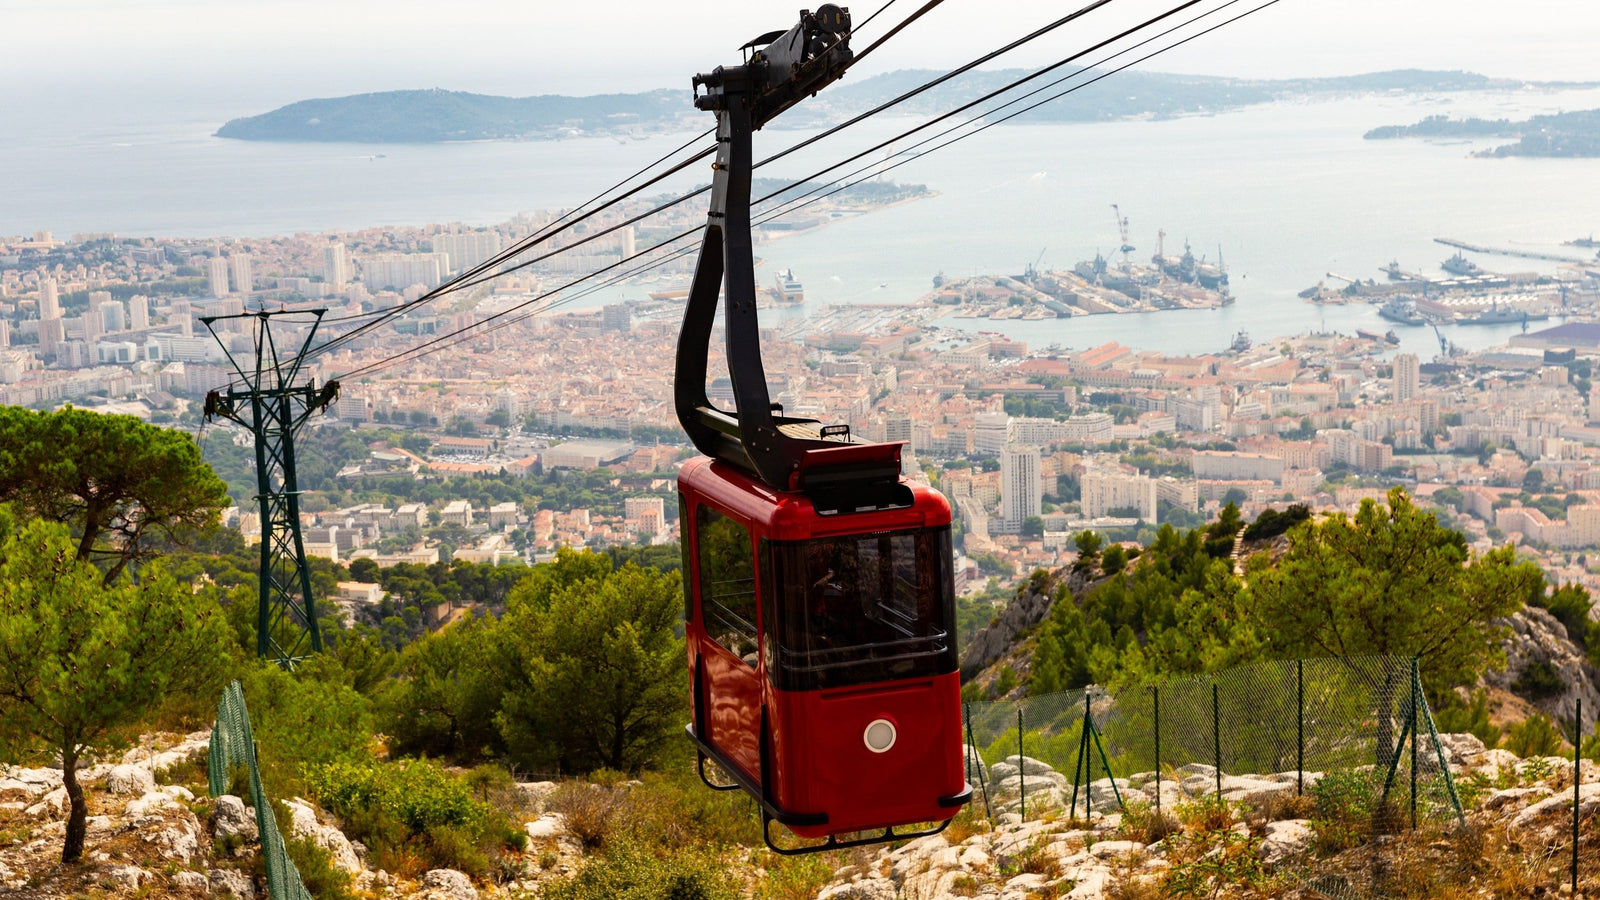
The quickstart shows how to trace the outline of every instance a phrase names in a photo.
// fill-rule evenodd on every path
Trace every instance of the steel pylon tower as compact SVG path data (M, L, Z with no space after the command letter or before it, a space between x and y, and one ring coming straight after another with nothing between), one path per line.
M312 382L298 386L294 384L325 309L269 312L264 311L199 319L218 341L241 382L208 393L205 403L206 420L220 416L250 429L254 435L261 530L257 655L288 666L323 648L301 530L293 435L312 414L326 407L338 394L338 381L330 381L319 390ZM213 325L231 319L254 319L254 366L241 366ZM271 318L277 315L315 316L296 353L285 359L272 333ZM286 623L294 629L294 639L280 644L278 631Z

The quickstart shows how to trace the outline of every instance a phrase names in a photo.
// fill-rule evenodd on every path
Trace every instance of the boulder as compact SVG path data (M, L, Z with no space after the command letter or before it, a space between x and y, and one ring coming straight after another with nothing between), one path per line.
M107 872L107 877L121 888L129 892L136 891L145 883L154 878L154 874L137 866L127 865L111 867Z
M135 819L156 814L160 811L183 808L172 797L164 791L157 791L153 790L127 803L124 814L129 818Z
M1257 852L1268 866L1275 865L1287 858L1301 854L1308 848L1313 838L1309 820L1301 819L1294 819L1268 823L1265 827L1266 834Z
M52 818L63 815L68 807L68 798L64 785L49 791L37 802L27 808L24 813L29 816Z
M1558 814L1561 822L1570 822L1573 795L1569 790L1563 790L1548 798L1532 804L1521 811L1510 822L1511 829L1523 829L1542 824L1545 819ZM1600 808L1600 782L1581 785L1578 792L1578 810L1580 818L1588 817Z
M1475 735L1469 734L1451 733L1438 735L1438 741L1447 761L1452 768L1458 770L1472 769L1480 767L1487 749L1481 740Z
M1040 760L1024 756L1011 755L1003 759L999 765L1012 766L1013 772L1019 768L1024 774L1029 776L1054 774L1056 770L1048 764Z
M210 893L210 882L204 874L198 872L185 870L173 874L170 879L172 886L181 890L204 893Z
M1109 840L1095 843L1089 849L1090 854L1099 860L1116 860L1144 850L1145 846L1142 842L1124 840Z
M557 813L541 816L537 821L525 823L525 829L530 839L555 839L565 834L567 830L564 815Z
M216 799L212 820L212 832L215 837L222 838L238 836L248 842L259 841L258 825L253 808L246 806L241 798L231 795L222 795Z
M362 872L361 862L348 838L337 828L320 824L315 812L307 802L298 797L285 803L291 813L290 834L295 837L307 838L329 852L333 864L353 875Z
M106 789L113 794L128 794L139 796L155 791L156 787L153 775L149 769L134 764L122 764L112 768L106 778Z
M559 787L558 782L548 781L538 782L517 782L515 787L525 801L536 811L543 811L545 802Z
M208 871L208 879L214 893L239 900L255 900L256 895L253 883L247 875L239 870L230 868L219 868Z
M859 881L827 887L817 894L816 900L897 900L899 894L893 882L883 878L867 878Z
M467 876L460 871L449 869L435 869L427 872L424 876L422 882L431 896L444 900L478 900L478 893Z

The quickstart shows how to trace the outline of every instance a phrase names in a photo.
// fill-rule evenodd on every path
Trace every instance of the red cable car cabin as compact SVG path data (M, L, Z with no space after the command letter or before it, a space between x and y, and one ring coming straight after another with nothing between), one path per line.
M896 826L948 822L972 794L964 776L953 602L949 505L939 493L901 478L901 444L857 443L846 426L784 416L770 397L761 360L750 226L752 131L840 76L850 59L848 10L826 3L786 32L773 32L748 43L746 63L694 76L697 108L716 112L718 143L707 222L679 336L674 387L677 418L704 457L685 464L679 476L688 605L686 631L695 718L688 734L697 746L702 779L709 757L736 782L711 787L746 790L761 806L766 843L780 853L806 852L897 839ZM720 292L727 298L723 313L727 363L736 409L719 409L706 397L707 367ZM773 820L823 844L785 850L774 845L766 831ZM881 830L876 836L838 840L837 835Z
M688 586L687 645L693 685L695 744L761 801L767 815L803 837L815 838L921 822L947 822L972 795L964 774L951 562L950 506L937 491L914 485L908 507L861 513L823 514L804 494L774 490L727 463L698 458L684 465L679 481Z

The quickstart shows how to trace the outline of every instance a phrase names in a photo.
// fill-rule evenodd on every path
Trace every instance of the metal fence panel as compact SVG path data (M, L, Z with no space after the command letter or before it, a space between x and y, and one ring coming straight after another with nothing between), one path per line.
M262 853L266 870L268 893L271 900L312 900L287 852L268 799L262 786L250 722L240 682L234 681L225 689L218 708L216 723L210 739L208 769L210 795L215 798L227 792L233 769L243 765L248 771L250 798L255 810Z

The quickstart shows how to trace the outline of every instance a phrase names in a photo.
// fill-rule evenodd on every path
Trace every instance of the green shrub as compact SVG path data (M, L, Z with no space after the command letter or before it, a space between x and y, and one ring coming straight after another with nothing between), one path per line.
M1463 705L1453 693L1447 695L1446 703L1434 713L1437 727L1440 733L1469 733L1479 738L1487 748L1499 745L1503 730L1489 722L1487 691L1481 689L1473 693L1469 704Z
M665 858L658 858L627 844L615 844L603 855L590 857L579 873L567 879L548 883L541 893L542 900L733 900L738 894L727 866L716 857L692 852L677 853Z
M335 762L312 769L308 778L313 796L340 819L348 836L361 840L378 854L431 868L453 868L481 877L493 869L494 859L504 847L523 848L527 836L494 807L475 798L469 779L458 777L427 761L403 760L395 763L361 762Z
M1560 675L1550 662L1538 659L1527 662L1511 686L1516 693L1535 700L1542 699L1554 696L1562 692L1564 685Z
M309 838L294 838L286 836L285 845L288 855L299 872L302 884L316 900L358 900L351 888L350 875L344 870L334 865L329 852Z
M1503 744L1504 748L1523 758L1557 755L1561 751L1563 740L1561 735L1549 717L1542 714L1535 714L1522 722L1514 724L1509 727Z
M1342 851L1366 842L1373 830L1374 814L1379 808L1381 785L1370 771L1338 771L1327 773L1312 786L1311 795L1315 808L1311 826L1320 850L1331 853Z

